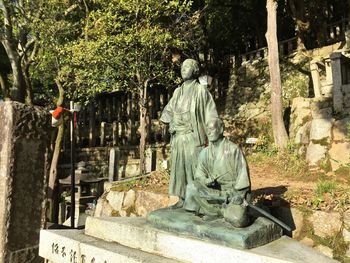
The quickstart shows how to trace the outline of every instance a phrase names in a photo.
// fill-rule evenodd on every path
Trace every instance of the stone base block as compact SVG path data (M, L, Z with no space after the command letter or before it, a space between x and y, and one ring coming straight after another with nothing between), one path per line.
M247 227L243 228L236 228L222 219L207 222L192 213L187 212L183 209L170 210L168 209L159 209L148 214L147 221L153 226L157 228L196 237L223 245L235 248L251 248L261 246L279 238L282 236L282 229L271 221L263 217L259 217Z
M154 262L155 263L175 263L180 261L174 260L155 255L131 248L115 243L108 242L92 237L85 235L83 230L42 230L40 233L40 242L39 255L47 260L51 263L88 263L92 262L99 263L115 263L119 262L128 263Z
M312 263L337 262L302 244L288 237L284 236L270 243L260 247L249 249L232 248L212 243L211 241L204 241L197 238L191 238L178 234L156 229L146 222L145 218L119 218L115 217L101 218L88 217L86 224L85 234L102 239L106 241L116 242L119 244L153 254L176 260L180 262L199 262L203 263L222 262L233 262L238 263L242 262L271 263L294 262L308 262ZM48 241L50 245L53 243Z

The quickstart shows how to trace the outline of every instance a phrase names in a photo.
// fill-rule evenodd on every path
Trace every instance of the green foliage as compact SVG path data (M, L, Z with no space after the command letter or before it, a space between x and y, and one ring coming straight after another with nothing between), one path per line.
M271 136L262 135L260 136L259 137L257 142L254 146L254 151L262 153L268 156L272 156L277 154L278 153L278 149L274 144Z
M324 181L319 181L316 186L315 192L316 196L320 197L321 196L326 193L327 193L333 194L337 189L337 183L333 181L329 181L328 180Z
M272 143L271 139L272 138L268 139L263 135L258 143L255 151L249 158L249 162L260 163L271 163L287 176L291 176L295 177L300 176L309 176L309 171L307 162L302 158L300 156L295 145L291 144L288 144L286 149L282 152L278 151L276 146Z
M318 207L321 203L325 201L325 195L328 194L332 196L333 196L338 189L338 186L336 182L327 180L323 180L325 181L319 181L316 186L316 189L314 190L315 194L314 199L313 197L312 204L316 207Z
M186 49L191 36L189 28L196 23L195 19L191 20L189 13L191 1L167 0L158 1L154 0L112 0L87 1L88 8L79 2L76 8L67 15L63 15L72 7L68 1L61 2L53 0L45 12L42 19L36 21L36 31L40 38L40 44L46 47L41 50L39 64L36 68L34 74L47 87L53 86L53 79L59 79L64 86L68 97L81 101L89 101L98 93L124 89L139 92L145 85L151 87L162 84L174 86L180 81L174 70L176 66L171 61L172 51Z
M350 122L348 122L346 127L347 129L347 134L346 135L347 139L350 139Z
M311 79L311 75L309 67L310 57L298 57L293 59L285 60L281 64L281 78L283 90L283 99L284 105L288 106L291 100L297 97L308 97L309 83Z

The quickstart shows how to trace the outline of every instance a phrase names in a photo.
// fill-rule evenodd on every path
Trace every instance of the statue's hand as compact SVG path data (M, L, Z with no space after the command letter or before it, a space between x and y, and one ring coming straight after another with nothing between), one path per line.
M214 182L211 178L206 178L204 182L204 184L208 187L212 186Z
M235 204L236 205L241 205L243 202L243 198L241 196L237 195L234 196L230 199L231 203Z

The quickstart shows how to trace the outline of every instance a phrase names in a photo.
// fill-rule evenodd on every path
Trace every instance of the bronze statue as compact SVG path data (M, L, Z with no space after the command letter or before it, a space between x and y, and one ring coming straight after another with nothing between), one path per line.
M184 207L187 211L193 211L197 214L202 215L204 220L216 219L222 217L236 227L246 227L249 223L249 219L247 213L247 206L244 205L250 194L250 179L246 162L242 152L238 147L223 136L223 124L221 120L217 118L208 122L207 131L209 146L200 153L196 172L194 177L194 181L187 185L186 197Z
M164 109L160 120L164 123L169 124L169 130L171 134L171 159L169 191L169 195L175 196L179 196L179 202L171 208L179 208L183 206L187 184L193 181L194 173L196 169L199 152L203 149L206 141L206 122L210 119L218 117L215 104L213 99L207 88L198 82L199 72L199 65L197 61L192 59L188 59L183 62L181 69L181 75L184 81L180 87L176 89L171 99Z

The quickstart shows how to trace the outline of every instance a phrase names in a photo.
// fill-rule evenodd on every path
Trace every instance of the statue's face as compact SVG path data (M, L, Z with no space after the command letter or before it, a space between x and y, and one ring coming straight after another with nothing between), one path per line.
M181 67L181 75L184 81L194 79L197 77L198 77L199 71L199 66L198 62L192 59L186 59L183 63Z
M223 128L218 121L212 120L214 121L209 121L209 122L207 126L207 135L208 139L210 142L214 142L218 140L218 139L222 137L223 132Z
M183 64L181 68L181 75L184 81L189 80L193 78L193 69L191 65L187 64Z

